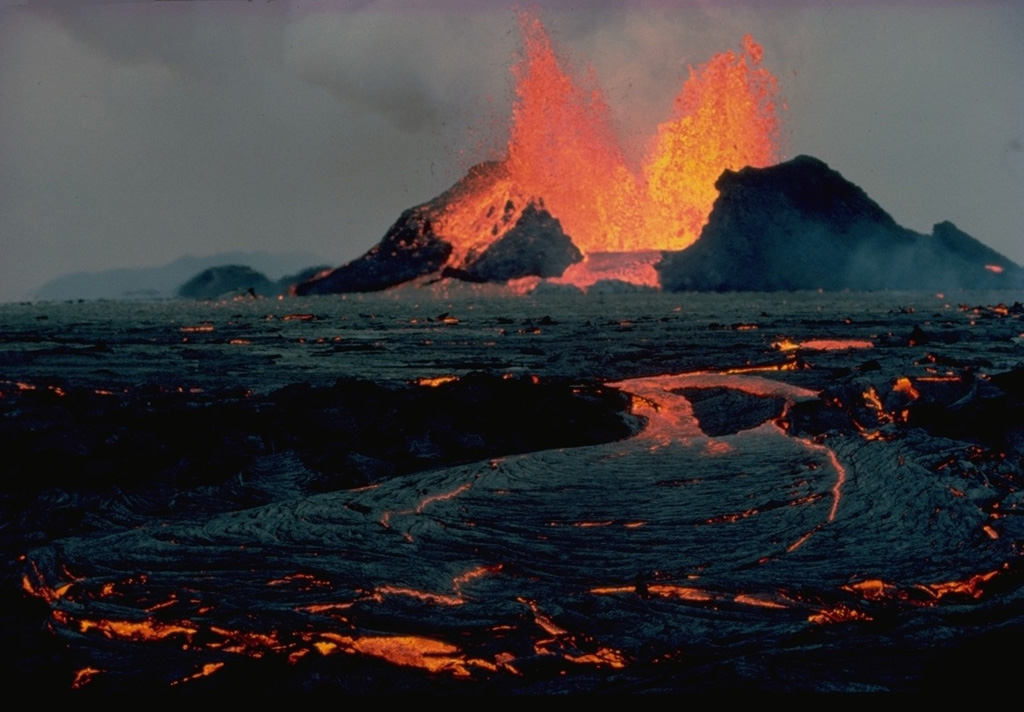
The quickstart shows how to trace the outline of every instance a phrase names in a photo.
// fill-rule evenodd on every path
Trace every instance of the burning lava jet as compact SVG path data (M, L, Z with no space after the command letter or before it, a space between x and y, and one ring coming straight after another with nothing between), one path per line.
M662 250L683 250L697 239L718 194L714 183L724 170L777 163L779 123L776 114L776 79L761 65L762 48L748 35L740 52L722 52L691 72L675 100L673 117L658 126L639 169L630 166L609 122L608 108L600 92L585 86L563 67L539 18L521 15L524 57L514 68L515 98L507 155L500 161L478 164L452 188L434 200L406 211L377 247L353 262L299 286L298 293L373 291L438 272L478 281L502 281L523 277L561 277L561 281L583 286L608 278L657 287L658 277L652 266Z

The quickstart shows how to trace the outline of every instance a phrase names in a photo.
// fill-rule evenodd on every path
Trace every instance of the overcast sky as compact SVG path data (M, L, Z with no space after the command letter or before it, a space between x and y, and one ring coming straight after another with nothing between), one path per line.
M402 210L437 195L507 138L511 85L509 67L521 45L512 2L366 0L359 2L0 2L0 300L28 298L43 283L66 272L161 265L185 254L206 255L229 250L306 250L339 265L375 244ZM923 233L945 219L1024 265L1024 2L786 1L770 3L552 0L535 4L558 49L577 68L593 67L623 142L637 148L665 118L691 64L698 65L719 51L738 49L746 32L764 45L764 64L776 75L789 110L784 117L784 156L814 154L863 188L901 224Z

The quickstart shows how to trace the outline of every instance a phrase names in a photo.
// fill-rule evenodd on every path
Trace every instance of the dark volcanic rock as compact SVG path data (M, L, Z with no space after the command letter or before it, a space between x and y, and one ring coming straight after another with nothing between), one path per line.
M181 286L178 290L178 296L195 299L214 299L226 294L245 292L251 290L255 293L265 295L278 293L277 285L261 273L249 267L240 265L224 265L204 270Z
M558 220L544 209L542 201L529 201L516 193L502 163L486 162L473 167L456 184L434 199L405 211L378 244L362 256L345 265L296 285L294 291L297 295L378 291L429 275L452 277L477 282L496 282L528 276L548 277L561 275L565 268L582 259L582 254L564 233ZM450 207L467 198L482 206L475 230L479 228L480 234L443 234L446 214ZM452 244L474 243L466 255L456 256ZM525 206L516 219L516 206ZM481 194L490 200L480 200Z
M675 391L689 400L695 416L698 420L702 431L712 437L717 437L734 434L743 430L754 428L769 420L779 417L784 411L785 399L777 397L763 397L728 388L686 388Z
M418 206L404 212L399 219L389 230L381 242L364 255L336 269L296 285L295 290L296 295L379 291L440 270L451 254L452 246L441 239L434 233L428 210L425 206Z
M273 296L290 293L296 284L309 280L329 270L328 266L309 267L297 273L284 276L276 281L272 281L262 273L243 265L225 265L209 268L196 275L176 290L179 297L195 299L215 299L228 295L232 296L249 292L254 295L263 296Z
M296 273L283 276L277 282L278 292L282 294L294 294L296 286L299 284L313 279L319 275L327 273L332 268L328 265L320 265L313 267L308 267Z
M297 383L260 397L243 390L192 394L188 389L150 385L109 395L67 386L6 393L0 400L0 446L5 454L5 476L0 485L0 515L6 494L32 492L49 487L98 491L127 487L137 492L148 487L222 485L274 453L291 450L310 470L305 485L317 490L362 486L381 477L513 453L590 444L624 438L631 434L633 419L623 414L629 401L615 390L558 381L535 383L530 378L508 379L496 374L475 371L458 380L435 387L387 387L355 379L342 379L328 389Z
M490 246L463 270L445 269L445 276L451 276L470 281L489 282L505 281L528 276L551 277L560 276L568 266L582 260L582 253L562 230L560 222L545 209L530 201L513 227Z
M789 161L763 169L745 168L737 172L725 171L716 183L720 194L698 242L685 251L667 253L657 267L664 288L671 291L796 290L804 289L905 290L1011 288L1024 284L1024 270L947 222L937 224L929 237L901 227L859 188L818 159L801 155Z
M427 202L406 210L391 227L381 241L362 256L342 266L295 285L294 294L299 295L380 291L429 274L439 273L451 256L453 248L451 243L435 232L435 221L449 204L491 182L500 171L500 163L481 163L471 168L466 175L445 192Z

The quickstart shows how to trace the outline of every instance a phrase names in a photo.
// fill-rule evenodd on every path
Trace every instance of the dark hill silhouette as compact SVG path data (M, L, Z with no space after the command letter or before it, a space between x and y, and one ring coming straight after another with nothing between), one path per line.
M180 297L196 299L215 299L224 295L248 292L254 295L263 295L276 294L278 286L261 273L243 265L224 265L204 270L181 286L177 292Z
M40 300L101 299L170 299L175 297L180 286L203 270L224 265L244 265L274 278L285 273L294 274L308 265L319 263L323 258L306 252L255 252L226 252L204 257L184 256L162 266L139 268L123 268L92 272L79 272L65 275L50 281L37 290L35 298Z
M929 237L902 227L858 187L814 157L799 156L789 161L764 169L745 168L737 172L725 171L715 184L720 194L699 240L687 250L666 253L657 268L664 289L674 291L767 291L813 289L840 290L904 290L1012 288L1024 284L1024 270L948 222L939 223Z

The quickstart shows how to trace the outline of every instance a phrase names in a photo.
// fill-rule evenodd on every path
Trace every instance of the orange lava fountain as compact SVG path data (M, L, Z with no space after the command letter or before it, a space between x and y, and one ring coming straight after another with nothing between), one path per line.
M774 76L761 65L762 49L749 35L744 39L742 52L723 52L691 72L675 101L673 117L658 127L639 170L630 168L609 121L608 108L599 90L573 78L559 62L547 33L538 18L525 15L519 17L526 56L513 70L516 83L511 132L504 160L491 164L447 204L435 223L436 231L455 246L450 264L457 266L487 246L504 227L513 224L529 201L544 205L584 254L685 249L697 239L718 194L713 184L724 170L771 165L779 158ZM649 270L639 282L650 282L654 270Z

